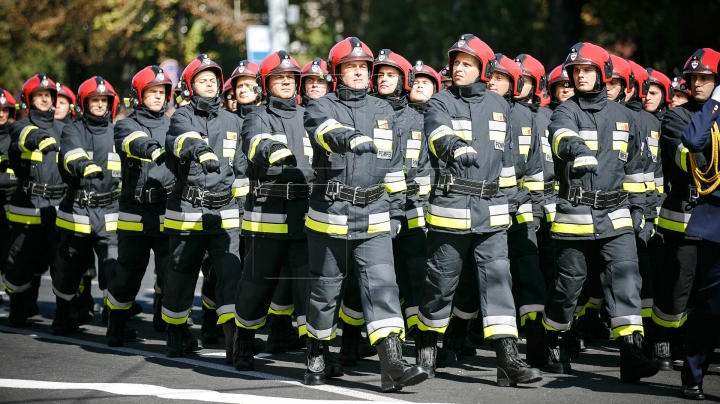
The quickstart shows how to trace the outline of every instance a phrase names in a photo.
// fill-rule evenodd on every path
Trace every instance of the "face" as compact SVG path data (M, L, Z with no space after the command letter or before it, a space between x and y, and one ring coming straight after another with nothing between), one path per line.
M295 74L290 72L281 72L283 73L273 74L268 77L268 84L267 84L271 94L279 98L286 99L292 98L295 94L297 86L295 79Z
M524 75L523 78L524 78L524 82L523 87L522 87L520 96L514 98L519 99L527 99L534 88L534 78L530 76Z
M663 99L663 92L660 86L656 84L650 84L646 98L643 101L643 109L648 112L652 113L658 110Z
M343 83L349 88L358 90L367 88L369 80L369 76L368 63L364 61L351 61L340 64L340 76Z
M458 52L453 63L452 75L453 73L453 81L455 85L466 85L474 83L479 78L480 72L480 61L474 57L462 52Z
M606 84L607 94L607 98L611 100L617 100L620 93L622 89L622 79L618 78L613 78L610 82Z
M0 107L0 126L3 125L7 124L10 117L10 109L6 107Z
M561 103L572 97L574 94L574 88L571 86L569 81L563 81L555 84L553 90L553 94L557 100Z
M327 93L328 83L323 79L314 75L309 77L305 78L304 87L305 93L308 98L312 100L318 99L322 97Z
M689 101L689 97L686 93L678 91L675 91L672 100L672 102L669 107L669 109L671 109L679 105L681 105L688 102Z
M488 90L492 91L502 96L506 95L510 89L511 84L510 77L503 73L497 72L493 72L493 73L488 84Z
M703 102L707 100L711 95L714 89L715 85L715 79L713 75L709 74L691 74L690 79L690 83L692 94L694 99L699 102Z
M625 98L626 102L627 102L633 98L635 94L636 90L636 86L634 84L630 89L626 89L626 94Z
M444 80L442 81L443 89L449 88L453 84L452 80Z
M166 87L163 85L157 85L146 88L143 92L143 99L142 101L143 105L152 111L159 112L164 108L166 99Z
M214 98L218 93L218 80L214 72L209 70L205 70L197 74L193 79L193 89L196 95L205 98Z
M52 107L52 98L51 94L49 90L41 90L36 92L31 95L33 107L43 112L49 111Z
M245 105L255 103L259 95L255 91L255 87L257 86L257 82L254 78L241 76L236 80L235 87L235 98L238 105Z
M425 103L430 99L434 93L434 82L430 78L423 76L416 76L413 85L412 89L409 95L410 102Z
M92 115L99 117L104 116L108 109L108 103L109 101L107 96L92 96L87 99L87 104L88 112Z
M388 66L383 66L378 69L377 79L378 93L385 96L393 94L401 78L400 72L396 69L392 67Z
M575 65L572 70L573 74L573 79L577 90L583 92L588 92L592 91L595 85L597 78L598 74L598 70L595 66L589 65Z
M63 120L68 114L70 110L70 101L67 97L63 96L58 96L57 98L56 105L54 113L54 120Z
M227 103L228 111L233 112L235 112L237 109L237 102L235 99L231 99L227 101Z

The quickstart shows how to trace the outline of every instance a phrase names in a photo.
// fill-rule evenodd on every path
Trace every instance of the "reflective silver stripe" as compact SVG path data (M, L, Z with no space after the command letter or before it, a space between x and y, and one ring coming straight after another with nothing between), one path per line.
M471 213L470 209L461 209L440 207L429 203L428 211L431 215L448 218L464 219L468 219L471 217Z
M164 307L162 307L162 314L164 314L169 317L178 319L183 318L189 315L191 309L187 309L187 310L180 312L175 312L168 309Z
M628 142L629 138L629 132L623 131L613 131L613 141L621 141Z
M323 132L327 127L332 126L338 125L343 126L344 129L352 130L356 129L354 128L345 126L340 124L337 120L333 119L328 119L320 125L319 125L314 134L314 135L317 139L318 134Z
M540 313L544 311L544 305L538 304L529 304L531 305L526 305L519 307L519 313L521 317L524 316L529 313L536 312Z
M406 318L408 318L412 316L417 316L417 315L419 311L419 307L417 306L413 306L411 307L407 307L405 310L405 314Z
M532 136L519 136L518 140L518 144L521 145L530 145L532 141Z
M142 137L148 137L148 136L145 132L139 131L134 131L124 138L122 143L121 146L123 150L127 150L128 149L127 144L131 141L135 140Z
M684 223L688 223L692 215L680 212L676 212L665 208L661 208L659 213L660 217L673 221L678 222Z
M472 128L472 124L470 120L453 120L451 121L453 129L454 130L471 130Z
M227 209L229 210L224 210L220 211L220 215L222 219L228 219L239 218L240 214L239 209Z
M622 326L633 325L642 325L642 317L639 315L631 315L629 316L614 317L610 319L611 324L611 328L614 328Z
M509 205L507 204L502 204L500 205L492 205L488 207L489 209L489 214L492 216L506 214L510 213L509 212Z
M420 176L415 178L415 182L419 185L421 186L426 185L431 185L431 179L430 175L426 176Z
M316 221L317 221L329 224L340 225L347 225L348 220L348 216L344 215L337 215L318 212L310 208L308 212L308 217Z
M652 137L648 136L647 139L648 145L651 146L658 146L659 143L658 140Z
M377 224L387 222L390 220L389 212L384 212L380 213L370 214L368 217L368 224L372 225L373 224Z
M615 220L623 218L631 218L630 210L627 208L623 208L608 213L608 216L611 220Z
M664 177L655 177L654 180L656 187L661 186L663 186L664 182Z
M257 212L244 211L243 216L243 220L255 222L282 224L286 223L287 218L287 214L277 214Z
M117 213L108 213L110 214L105 214L104 217L106 222L114 222L118 221L118 218L119 214Z
M209 306L213 308L217 307L216 306L216 302L206 296L207 295L202 294L201 297L203 302L207 304Z
M28 289L29 289L32 284L32 281L29 282L23 285L17 286L13 284L8 281L7 280L3 274L3 281L7 288L11 290L13 292L22 292Z
M507 325L511 326L516 327L516 320L515 316L488 316L483 318L483 327L486 327L496 325Z
M593 220L592 215L588 214L567 214L558 212L555 216L555 222L570 224L593 224Z
M418 320L425 325L429 327L436 328L440 328L445 327L448 325L449 321L449 317L443 318L444 319L433 320L425 318L421 312L418 312L417 317L418 315Z
M120 157L117 153L108 153L108 161L117 161L118 163L120 160L121 162Z
M516 174L514 165L510 167L503 167L500 174L500 177L514 177Z
M588 303L595 305L602 305L603 301L604 303L604 298L597 298L591 297L588 299Z
M407 142L407 148L410 149L421 149L421 140L417 140L409 139Z
M343 313L354 319L360 320L364 319L364 314L361 312L356 311L351 309L344 305L344 301L342 304L341 302L341 309Z
M517 214L530 213L532 212L532 203L526 203L528 204L524 204L518 207L517 212Z
M247 178L238 178L233 181L232 187L235 188L240 188L245 186L249 186L249 179Z
M309 138L303 138L303 146L306 147L311 147L311 143Z
M388 183L396 182L405 180L405 177L403 171L397 171L395 172L389 172L385 174L383 182Z
M318 339L326 339L331 337L335 331L336 327L335 325L331 328L330 329L318 330L314 329L309 323L306 323L306 328L309 334L313 336Z
M435 140L436 136L441 137L439 136L442 132L443 135L448 134L454 134L454 132L448 127L444 125L441 125L432 132L429 137L429 143L431 143Z
M634 174L626 174L624 177L623 182L639 183L643 183L644 181L644 173L638 173Z
M544 209L546 213L555 213L556 211L556 204L554 203L550 204L547 204L543 206L543 210Z
M229 304L221 306L216 309L216 313L220 316L224 314L233 313L234 313L234 309L235 307L234 302L233 304Z
M199 133L195 131L190 131L192 132L187 132L180 135L176 137L174 142L173 145L173 153L179 153L178 146L180 142L186 140L184 139L192 137L190 138L202 139L202 137ZM176 154L178 157L180 156Z
M497 131L506 132L507 126L506 122L493 121L489 121L488 123L490 132L491 131Z
M223 139L223 148L231 149L235 149L237 146L237 141L229 139Z
M194 222L198 222L202 221L202 213L200 212L195 213L187 212L179 212L167 209L165 215L167 219L175 220L180 221Z
M663 320L670 322L675 322L679 321L684 317L685 313L685 312L679 314L673 315L663 313L657 306L653 306L652 310L654 315Z
M120 302L113 296L112 295L109 290L107 292L106 290L105 298L114 306L124 308L131 306L132 302L133 301L127 302Z
M37 217L41 216L41 211L40 209L32 208L24 208L12 205L9 205L9 212L15 214L27 216L37 216Z
M568 329L569 329L570 323L566 324L559 323L551 320L547 318L549 317L545 314L543 316L543 322L557 331L564 331Z
M544 178L544 174L541 170L541 172L531 175L527 175L524 177L524 181L532 181L543 182Z
M142 220L142 216L140 215L132 214L124 212L119 212L118 217L119 221L134 222L141 222Z
M57 296L67 301L71 301L77 294L78 293L68 294L64 294L62 293L57 289L53 286L52 289L53 293Z
M653 182L654 180L654 172L644 173L643 178L644 182Z
M71 213L67 213L62 211L58 211L57 214L58 217L67 221L68 221L80 224L84 224L89 225L90 223L90 217L88 216L80 215L76 215Z
M296 319L298 327L305 325L306 325L306 316L304 315L300 315L302 316L297 316L297 319Z
M272 135L272 137L274 140L282 143L287 145L287 136L284 134L276 134Z
M369 335L378 330L382 328L390 327L402 329L404 333L404 320L400 317L395 317L393 318L389 318L381 320L374 321L370 323L366 324L367 333Z
M675 160L676 164L678 167L682 167L686 166L682 161L683 154L683 150L687 155L688 149L681 143L680 143L677 148L675 152Z
M236 314L238 313L235 313L235 320L241 324L247 327L251 327L256 326L261 324L266 320L266 316L262 316L261 318L253 320L247 320L243 319Z
M478 311L471 313L464 312L455 307L454 306L452 311L454 315L462 319L466 320L470 320L474 318L478 313Z
M405 211L405 215L407 219L411 219L419 217L423 217L423 211L422 207L418 207L413 209Z
M598 135L597 131L580 130L578 133L580 137L584 140L588 140L595 141L598 139ZM558 132L564 129L559 129L556 133ZM564 130L573 132L572 131L568 129Z

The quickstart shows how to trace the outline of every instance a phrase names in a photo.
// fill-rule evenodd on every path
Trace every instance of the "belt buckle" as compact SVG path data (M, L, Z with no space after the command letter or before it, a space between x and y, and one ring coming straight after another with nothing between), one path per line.
M252 188L252 193L256 198L259 197L260 181L251 180L250 183L250 184Z
M134 191L134 198L137 202L142 203L143 203L143 197L142 199L143 189L141 188L136 188Z
M480 191L480 197L483 198L484 196L485 186L487 181L483 181L481 182Z
M445 192L449 193L451 189L450 190L451 187L454 183L454 176L451 174L449 174L444 177L447 179L449 178L444 185Z
M193 205L203 205L203 202L208 191L206 191L198 187L194 187L193 190L194 195L192 196Z
M288 182L286 185L286 199L288 200L292 199L290 197L290 188L291 184L293 184L292 182Z
M594 194L593 202L592 207L595 209L600 209L600 207L598 205L598 197L600 194L599 190L598 192L597 190Z
M157 189L153 187L144 191L145 192L147 196L146 195L147 202L152 204L153 203L155 202L153 198L153 196L152 192Z
M354 188L353 189L353 193L352 204L356 204L356 199L357 193L360 188L361 187L356 187Z
M690 188L689 189L689 193L688 202L694 202L698 200L699 198L699 193L697 189L697 188L692 187Z
M79 199L78 203L79 203L81 207L88 206L89 204L89 194L86 190L82 189L84 190L79 191L80 197L77 199Z
M329 196L332 200L336 199L340 192L340 183L338 182L331 182L326 184L326 195Z
M574 187L576 188L571 188L571 190L575 190L575 194L573 198L572 199L575 205L579 205L581 201L583 195L583 191L582 187Z

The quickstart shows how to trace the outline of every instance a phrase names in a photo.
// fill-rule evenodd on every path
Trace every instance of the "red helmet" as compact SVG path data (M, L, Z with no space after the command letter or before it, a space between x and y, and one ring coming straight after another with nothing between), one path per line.
M349 37L335 44L330 51L328 57L328 68L331 76L336 76L340 74L338 68L340 64L353 60L366 61L368 64L368 71L371 72L374 59L373 54L369 47L362 42L356 37ZM337 80L333 80L333 90L335 89Z
M241 60L238 65L233 71L230 77L232 83L232 87L235 88L235 80L239 77L248 77L256 79L259 74L259 66L255 63L251 62L247 60Z
M548 76L547 83L548 91L552 92L552 85L562 82L568 82L569 84L569 79L568 74L566 70L563 65L559 65L552 70Z
M642 84L642 92L647 96L650 84L655 84L659 86L663 89L664 95L664 99L666 103L672 103L672 100L674 93L672 82L666 75L658 71L651 68L646 69L648 77Z
M182 97L189 98L195 95L192 86L192 80L197 74L205 70L213 70L218 79L218 83L223 83L224 81L222 70L218 64L211 60L207 54L200 54L197 58L188 64L181 74L182 92ZM218 94L222 91L219 87Z
M598 68L599 74L596 88L599 84L611 82L612 78L613 68L610 56L606 50L596 45L586 42L581 42L574 45L571 50L563 65L567 73L570 83L575 86L572 74L572 66L577 65L592 65Z
M57 94L57 89L54 81L42 73L39 73L32 77L23 84L21 94L21 108L25 109L29 109L31 104L31 95L38 91L46 90L50 91L53 102L53 106L56 102Z
M635 86L636 90L635 96L641 99L646 98L647 92L643 92L642 85L648 78L648 74L644 67L641 66L635 62L631 61L628 61L632 72L631 79L631 86Z
M15 120L16 117L16 101L10 92L4 89L0 88L0 108L8 108L10 111L10 117Z
M111 117L115 119L117 106L119 103L119 98L113 87L100 76L94 76L81 84L78 90L78 98L79 102L77 106L81 112L85 113L86 103L87 99L93 96L105 96L109 97L108 102L108 109L111 113Z
M152 65L146 67L141 70L133 77L131 87L131 96L133 106L142 105L143 95L143 91L147 88L154 86L161 85L165 86L167 103L172 99L172 80L164 74L163 70L158 66Z
M76 97L72 90L68 87L63 85L59 82L56 82L57 95L66 97L69 101L70 105L70 113L75 116L75 111Z
M623 90L626 94L630 92L634 78L633 72L628 61L621 57L611 54L610 57L612 64L612 78L618 78L622 80Z
M268 96L267 81L269 75L285 72L289 72L294 73L296 83L298 83L300 78L301 69L298 63L285 50L281 50L271 54L262 61L260 65L260 78L263 96Z
M303 84L305 78L310 77L318 77L323 80L325 80L329 85L332 81L332 77L328 73L327 63L322 59L317 57L310 61L304 66L301 71L301 76L300 80L298 84L298 94L304 94Z
M683 69L683 74L686 81L690 83L690 74L711 74L715 76L716 82L720 82L720 77L718 69L718 65L720 62L720 53L711 48L703 48L697 50L686 62Z
M422 60L418 60L413 68L413 72L415 77L422 76L427 76L433 83L435 87L435 93L439 92L442 88L442 81L441 77L433 68L429 66L424 64Z
M494 57L496 61L494 69L494 72L502 73L510 77L511 84L512 96L520 96L524 83L523 73L521 68L511 59L498 52Z
M549 105L551 101L551 97L550 95L546 93L542 98L540 98L539 106L542 107Z
M227 109L228 105L228 101L234 99L234 95L232 83L232 78L229 78L229 79L225 81L224 86L223 84L222 95L223 104Z
M402 77L402 86L404 90L408 92L412 90L414 78L413 68L409 61L400 55L391 51L390 49L381 49L379 52L374 62L372 77L372 82L376 90L377 88L377 77L380 66L389 66L397 69Z
M448 76L452 77L452 71L455 57L458 52L462 52L474 57L480 61L480 71L479 80L487 83L490 79L495 65L495 54L489 46L478 38L471 34L462 34L456 43L452 45L448 52Z
M520 54L515 59L515 61L521 69L524 75L532 77L535 81L534 96L541 100L548 97L548 93L545 72L544 66L535 58L528 54Z
M449 70L449 66L447 65L446 65L441 69L440 73L441 79L442 81L451 80L453 79L450 76Z
M681 92L687 94L688 96L692 96L691 90L690 90L688 85L684 78L680 76L677 76L673 78L672 82L672 86L674 90L674 92Z

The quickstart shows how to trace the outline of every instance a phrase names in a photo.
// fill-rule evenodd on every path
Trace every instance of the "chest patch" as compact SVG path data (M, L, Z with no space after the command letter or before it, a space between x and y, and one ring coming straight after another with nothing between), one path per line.
M495 112L493 112L493 120L496 121L503 122L505 121L503 113Z
M525 136L530 136L532 132L530 127L521 127L521 134Z
M236 132L232 132L228 131L227 133L226 131L226 139L230 140L237 141L238 137L237 133Z
M650 131L650 134L651 138L658 140L659 138L659 132L657 131Z
M411 138L414 140L421 140L422 134L422 132L418 131L411 131Z
M616 130L621 131L629 131L629 124L624 122L616 122Z
M389 127L387 120L377 120L377 125L378 129L382 129L386 130L390 128Z

